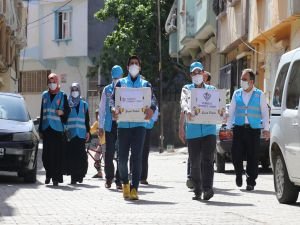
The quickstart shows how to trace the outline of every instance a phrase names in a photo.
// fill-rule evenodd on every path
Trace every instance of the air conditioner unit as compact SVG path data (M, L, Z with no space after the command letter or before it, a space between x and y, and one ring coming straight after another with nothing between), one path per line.
M216 45L216 39L215 37L211 37L208 41L205 42L204 47L204 51L209 54L210 53L214 51L215 50L217 46Z

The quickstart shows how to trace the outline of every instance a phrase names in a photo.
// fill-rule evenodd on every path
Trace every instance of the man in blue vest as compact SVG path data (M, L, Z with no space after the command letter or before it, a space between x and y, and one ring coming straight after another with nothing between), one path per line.
M258 154L260 143L261 128L263 128L263 136L268 140L270 135L269 130L269 110L264 93L260 90L254 87L255 75L251 69L245 69L242 73L240 84L241 88L235 91L232 97L229 110L229 116L227 122L228 129L233 128L233 140L231 152L232 152L232 161L235 169L236 177L236 185L241 188L243 181L242 177L243 171L243 154L246 153L247 164L246 171L247 183L246 190L250 191L254 190L254 186L256 185L256 179L258 175Z
M119 170L121 179L123 183L123 195L124 199L138 200L138 190L141 173L142 163L142 153L146 131L146 122L118 122L118 129L119 151ZM141 62L139 56L134 55L129 58L127 64L127 68L129 72L128 76L119 80L116 85L116 87L126 87L133 88L150 87L151 89L151 84L147 81L141 78L140 72L141 68ZM156 109L157 103L154 95L152 91L152 97L151 106L145 110L145 120L148 120L152 117L153 113ZM132 166L132 181L129 185L128 170L128 162L129 150L131 150ZM114 92L113 94L111 104L111 110L115 118L117 118L119 113L117 109L114 107L115 97Z
M109 104L114 87L117 82L123 75L123 70L118 64L112 67L111 73L112 79L112 83L106 86L103 90L99 106L99 136L101 137L105 134L106 149L105 153L104 162L104 168L106 180L105 187L110 189L114 176L114 165L113 161L115 153L116 148L117 136L117 125L116 120L112 117L112 113L111 113ZM115 176L116 189L122 189L120 181L119 173L118 168L118 163Z
M179 136L182 141L187 141L188 147L189 156L191 167L191 176L193 184L195 197L194 195L193 200L201 200L203 192L203 200L208 200L213 197L214 193L213 188L214 164L214 153L216 146L216 124L203 124L189 123L185 122L185 128L182 126L179 127ZM190 66L190 72L192 83L186 85L182 88L181 97L181 109L186 117L186 121L191 119L191 112L189 100L191 96L191 89L196 88L211 89L215 89L215 87L208 85L204 83L203 72L203 65L199 62L193 62ZM183 120L181 117L181 125Z

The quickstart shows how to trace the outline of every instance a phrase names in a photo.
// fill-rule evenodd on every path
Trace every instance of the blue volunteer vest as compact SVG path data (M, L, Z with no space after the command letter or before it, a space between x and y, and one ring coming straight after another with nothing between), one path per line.
M79 106L79 110L77 115L76 107L72 107L68 119L67 124L66 126L69 132L71 138L78 136L77 137L84 139L86 138L86 134L85 115L87 111L88 105L85 101L81 100L80 99Z
M108 84L104 89L104 94L106 95L105 112L104 131L111 132L112 124L112 114L110 108L110 104L109 104L114 87L113 84Z
M152 129L154 127L154 123L155 123L153 119L151 118L146 124L146 129Z
M121 79L119 81L121 85L121 87L129 87L136 88L147 87L148 81L141 79L140 75L138 75L137 79L133 83L130 76L128 73L128 76ZM118 128L127 128L142 127L146 127L146 122L118 122Z
M42 95L43 114L42 129L43 131L47 129L49 126L54 130L61 132L63 131L63 124L62 124L60 116L57 115L55 111L59 109L63 111L64 99L64 93L60 90L55 96L51 103L50 95L48 91L44 91Z
M185 123L186 137L186 139L191 139L208 136L209 135L216 135L216 125L214 124L201 124ZM196 84L188 84L183 87L189 90L196 88L195 85ZM215 89L215 87L210 85L204 85L205 89Z
M247 106L244 104L242 96L243 90L239 88L236 92L235 96L236 104L235 119L234 124L239 126L245 124L245 117L246 115L250 124L251 128L258 129L262 127L261 125L261 121L262 117L260 105L260 97L262 93L262 91L258 89L254 88L256 89L254 90Z

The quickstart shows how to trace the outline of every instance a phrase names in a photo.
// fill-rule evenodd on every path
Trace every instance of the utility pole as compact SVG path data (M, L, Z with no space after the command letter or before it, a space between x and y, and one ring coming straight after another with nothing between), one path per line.
M159 73L160 91L160 101L159 105L160 115L160 148L159 152L162 153L164 149L164 138L163 119L163 89L162 70L162 62L161 43L161 30L160 5L160 0L157 0L157 7L158 25L158 41L159 59L159 67L158 65Z

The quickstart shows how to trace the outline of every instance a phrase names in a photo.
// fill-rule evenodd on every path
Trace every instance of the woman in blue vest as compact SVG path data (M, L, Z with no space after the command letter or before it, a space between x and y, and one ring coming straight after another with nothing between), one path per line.
M244 171L243 164L243 154L245 151L247 162L246 173L247 181L246 191L250 191L254 190L254 188L258 174L258 154L260 143L261 128L263 128L263 136L267 139L269 139L269 110L264 93L260 90L254 87L255 75L251 69L244 69L241 78L241 88L235 91L232 97L229 110L229 116L227 122L227 128L230 129L233 127L233 137L231 153L232 153L232 160L236 175L236 186L241 187L243 183L242 175Z
M43 92L42 99L40 117L39 131L40 135L43 139L43 148L42 159L44 167L46 171L46 175L45 184L49 184L52 178L53 185L57 187L58 183L63 183L63 158L65 150L64 139L64 124L63 124L66 120L70 111L67 99L67 95L60 90L59 80L57 74L51 73L48 77L48 90Z
M89 117L88 104L81 98L81 94L80 87L78 83L72 83L70 95L68 100L71 111L68 118L66 127L68 132L67 155L68 172L71 176L71 184L82 183L83 179L87 172L88 166L88 162L87 155L85 149L85 143L89 140L90 134L90 121Z
M194 195L193 200L201 200L203 192L203 200L208 200L213 197L214 193L213 188L214 166L214 153L216 146L216 124L203 124L185 123L185 129L180 129L180 138L187 141L188 147L189 156L191 167L191 176L193 184L195 196ZM190 73L192 80L192 84L187 84L182 88L181 97L181 108L187 119L190 120L191 115L191 111L189 103L190 93L193 88L215 89L215 87L208 85L204 83L203 74L203 65L199 62L193 62L190 66Z
M122 78L123 74L123 70L118 64L112 67L111 73L112 79L112 83L104 87L101 97L99 108L99 136L102 137L105 133L106 151L105 150L104 164L105 176L106 180L105 187L110 188L113 180L115 176L116 189L122 189L122 186L120 180L119 174L118 165L114 177L114 165L113 161L116 150L117 134L117 124L116 120L112 118L112 114L110 110L109 104L114 87L118 80Z
M118 122L118 130L119 152L119 169L121 181L123 182L123 195L124 199L138 200L138 189L140 180L142 163L142 153L146 131L146 122ZM141 62L139 56L134 55L128 58L127 67L129 73L128 76L121 79L117 82L116 87L127 87L132 88L151 87L151 84L147 81L141 78L140 74L141 66ZM145 120L149 120L152 116L156 109L157 104L156 99L152 92L152 99L151 106L145 110ZM132 180L131 184L129 183L128 170L128 161L129 151L131 151L132 165ZM111 104L111 110L114 117L117 118L119 111L114 107L115 97L114 92L113 92Z

